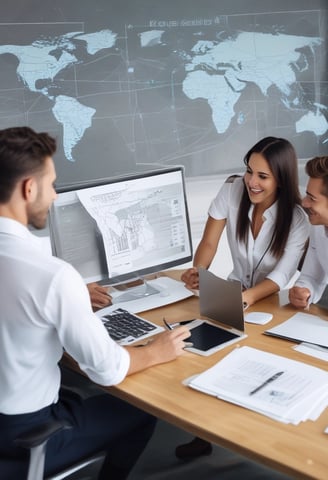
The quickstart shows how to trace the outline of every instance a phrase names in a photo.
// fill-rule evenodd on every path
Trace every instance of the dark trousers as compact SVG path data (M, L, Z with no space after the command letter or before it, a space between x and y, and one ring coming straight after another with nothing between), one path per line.
M52 418L69 420L73 424L73 428L61 431L48 441L46 453L45 474L52 474L94 453L104 449L107 453L100 475L98 479L113 479L118 480L125 479L143 451L154 430L156 419L142 411L106 393L93 396L83 400L76 393L66 390L61 390L59 401L55 404L33 413L18 415L0 415L0 453L2 457L20 458L26 456L26 452L13 445L13 439L21 433Z

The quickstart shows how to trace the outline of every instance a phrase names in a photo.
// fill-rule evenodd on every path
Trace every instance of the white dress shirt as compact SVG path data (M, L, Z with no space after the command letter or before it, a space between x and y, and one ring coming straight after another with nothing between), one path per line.
M94 381L103 385L112 385L121 382L128 371L130 359L128 352L109 337L100 319L93 313L88 291L81 277L71 265L42 251L39 238L35 237L25 226L8 218L0 217L0 273L1 277L0 306L0 414L16 414L33 412L43 408L57 401L60 384L60 371L58 365L63 353L63 348L77 361L83 371Z
M237 240L237 216L243 190L243 178L239 177L230 182L224 183L217 195L210 205L208 213L213 219L226 219L227 237L231 252L233 264L233 270L229 276L230 279L239 280L245 289L257 284L267 278L276 283L281 289L285 288L296 272L298 264L303 252L304 245L309 233L309 224L307 216L300 206L295 207L288 240L282 257L278 260L269 252L270 243L274 230L274 225L277 213L277 206L276 202L264 212L264 222L256 238L254 238L250 227L249 229L247 245ZM250 224L254 207L251 205L249 212Z
M321 297L328 282L328 227L316 225L318 226L311 226L309 246L301 272L301 274L296 283L297 286L305 287L309 289L311 293L310 302L316 303Z

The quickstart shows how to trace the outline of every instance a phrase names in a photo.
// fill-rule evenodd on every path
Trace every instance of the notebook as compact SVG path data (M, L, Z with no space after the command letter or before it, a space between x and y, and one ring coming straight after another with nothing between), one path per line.
M328 321L318 316L302 312L298 312L287 320L272 328L264 332L264 334L297 342L304 342L317 345L328 348L328 337L327 335Z
M101 317L101 319L110 337L121 345L130 345L138 341L143 340L164 330L164 328L153 323L126 310L121 308L119 308L114 311Z
M200 312L201 316L207 318L196 319L187 325L191 332L191 336L187 341L192 343L193 347L187 347L186 350L205 356L208 356L225 347L239 341L247 336L245 332L241 282L222 279L206 269L199 269L199 292Z

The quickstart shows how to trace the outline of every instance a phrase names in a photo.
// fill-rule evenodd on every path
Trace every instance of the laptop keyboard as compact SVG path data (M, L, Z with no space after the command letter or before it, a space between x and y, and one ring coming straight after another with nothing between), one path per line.
M146 334L156 329L156 325L153 324L144 319L141 318L134 314L123 309L119 308L108 315L103 316L102 320L109 334L114 341L119 341L124 339L128 337L133 337L137 339Z

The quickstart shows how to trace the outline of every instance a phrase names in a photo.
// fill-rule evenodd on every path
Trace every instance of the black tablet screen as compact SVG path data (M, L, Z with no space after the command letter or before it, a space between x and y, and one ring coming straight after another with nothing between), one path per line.
M202 323L202 324L190 330L192 335L186 340L193 343L193 347L200 350L205 351L229 341L239 337L239 335L222 329L214 326L207 323Z

